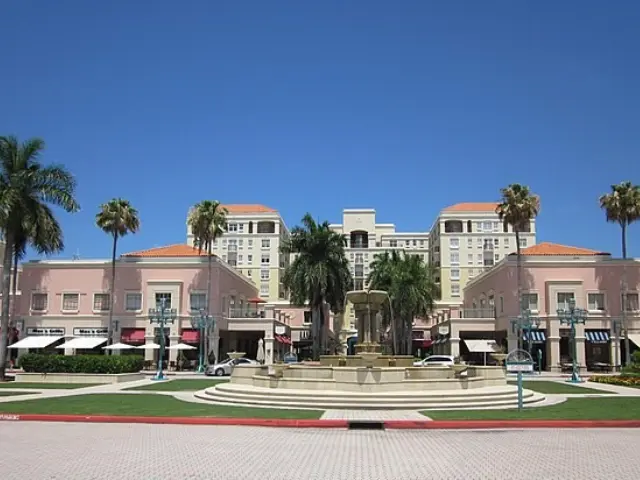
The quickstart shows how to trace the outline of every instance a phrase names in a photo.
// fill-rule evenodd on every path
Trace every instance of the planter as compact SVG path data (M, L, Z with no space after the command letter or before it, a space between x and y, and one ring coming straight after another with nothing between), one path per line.
M503 353L492 353L491 356L493 358L497 361L499 365L503 365L504 362L508 355Z
M451 366L452 369L456 375L458 375L468 369L468 365L462 363L458 363Z
M15 378L16 388L19 388L17 384L21 382L46 383L60 383L83 384L115 384L132 381L143 380L146 376L138 372L134 373L112 374L69 373L16 373Z
M247 354L244 352L237 352L233 351L235 352L228 352L227 354L229 358L233 360L238 359L239 359L245 356Z
M361 352L359 355L362 359L364 363L367 368L372 368L375 361L377 359L380 357L380 354L375 352Z
M268 366L268 375L272 377L279 378L283 377L283 373L285 368L287 368L287 365L283 364L274 364Z

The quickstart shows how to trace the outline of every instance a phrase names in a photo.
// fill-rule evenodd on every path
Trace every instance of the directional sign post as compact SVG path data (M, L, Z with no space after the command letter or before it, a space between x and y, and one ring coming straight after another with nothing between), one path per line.
M530 354L526 351L519 349L517 349L510 352L505 360L505 365L507 373L517 373L517 385L518 407L520 411L523 407L523 393L522 376L523 372L530 373L534 371L534 363Z

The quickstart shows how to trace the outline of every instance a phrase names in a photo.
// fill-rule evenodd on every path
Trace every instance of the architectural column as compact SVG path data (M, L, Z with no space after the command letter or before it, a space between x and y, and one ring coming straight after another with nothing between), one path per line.
M621 338L611 331L610 334L610 340L609 344L610 352L610 362L612 366L612 370L616 372L616 368L621 365Z
M561 370L559 366L560 360L560 336L547 337L546 353L546 357L547 365L550 371L554 372L558 372Z
M264 341L265 357L264 364L266 365L270 365L274 363L274 351L275 343L273 338L265 338Z
M171 350L168 350L169 354L168 359L169 362L176 362L177 365L178 354L178 350L173 349L169 349ZM174 345L180 342L180 335L172 334L170 332L169 339L169 345L165 346L168 347Z
M449 355L454 356L452 357L456 358L460 356L460 338L455 338L451 337L449 341L450 343L450 351Z
M155 362L156 358L158 354L155 350L148 348L144 350L145 354L145 361L148 361ZM155 339L155 337L153 334L153 328L151 331L151 335L149 335L148 329L145 337L145 345L153 344Z
M580 367L580 370L584 372L587 368L586 363L586 354L585 337L576 335L575 339L576 343L577 362Z

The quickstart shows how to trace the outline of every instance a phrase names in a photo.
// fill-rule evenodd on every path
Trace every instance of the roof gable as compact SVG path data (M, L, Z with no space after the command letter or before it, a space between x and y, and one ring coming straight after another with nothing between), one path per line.
M198 249L185 244L176 244L167 246L159 247L133 252L122 254L122 257L133 257L156 258L196 257L204 256L208 255L205 251L199 252Z
M278 213L275 209L262 205L258 204L224 204L220 206L228 211L229 214L245 214L268 213Z
M608 253L584 248L562 245L549 242L543 242L521 250L521 254L527 256L596 256L611 255Z
M498 203L496 202L468 202L464 203L459 203L445 208L443 211L448 213L457 212L490 212L495 213Z

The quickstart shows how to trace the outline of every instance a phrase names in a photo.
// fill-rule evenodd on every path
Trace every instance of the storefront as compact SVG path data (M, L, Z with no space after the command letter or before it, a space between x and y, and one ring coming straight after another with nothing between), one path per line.
M73 329L73 338L69 339L64 343L56 347L59 350L64 350L65 355L75 354L80 355L90 354L95 355L101 355L105 353L102 347L106 345L108 336L108 329L105 327L91 328L93 327L77 327Z
M62 344L66 335L66 329L63 327L31 327L26 329L26 337L11 345L9 345L9 349L32 353L39 352L56 353L56 347Z

